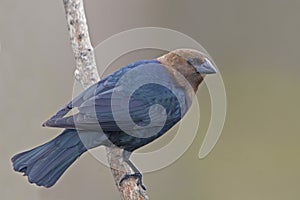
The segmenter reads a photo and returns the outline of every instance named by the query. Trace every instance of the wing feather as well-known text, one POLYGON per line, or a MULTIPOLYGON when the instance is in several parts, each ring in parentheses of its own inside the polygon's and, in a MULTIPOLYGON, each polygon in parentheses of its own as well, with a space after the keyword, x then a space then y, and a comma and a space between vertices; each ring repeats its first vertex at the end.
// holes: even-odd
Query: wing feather
MULTIPOLYGON (((179 102, 175 95, 185 95, 183 88, 176 88, 175 92, 165 87, 155 83, 142 86, 135 91, 131 96, 127 88, 122 85, 117 85, 119 80, 125 73, 131 69, 145 64, 149 64, 159 66, 165 68, 155 61, 145 61, 130 65, 118 71, 99 82, 88 88, 75 98, 66 106, 44 124, 44 126, 66 128, 73 128, 87 130, 100 130, 100 126, 103 131, 114 132, 121 131, 120 127, 130 130, 135 128, 138 126, 148 128, 152 128, 147 126, 153 119, 160 118, 162 114, 166 114, 167 118, 166 124, 177 122, 181 117, 181 111, 180 104, 185 104, 185 102, 179 102), (149 117, 150 108, 157 104, 161 105, 165 110, 160 110, 149 117), (67 117, 63 117, 74 107, 78 107, 78 113, 67 117), (124 99, 130 99, 129 105, 124 104, 124 99), (118 95, 114 95, 114 101, 112 101, 112 95, 113 93, 118 95), (115 120, 114 115, 118 115, 118 120, 115 120), (135 124, 134 128, 132 125, 132 120, 135 124), (114 114, 113 116, 112 107, 114 108, 114 114), (129 111, 130 118, 128 118, 128 109, 129 111)), ((166 69, 164 73, 154 74, 169 84, 170 88, 174 88, 176 84, 166 69)), ((156 126, 156 124, 151 125, 156 126)))

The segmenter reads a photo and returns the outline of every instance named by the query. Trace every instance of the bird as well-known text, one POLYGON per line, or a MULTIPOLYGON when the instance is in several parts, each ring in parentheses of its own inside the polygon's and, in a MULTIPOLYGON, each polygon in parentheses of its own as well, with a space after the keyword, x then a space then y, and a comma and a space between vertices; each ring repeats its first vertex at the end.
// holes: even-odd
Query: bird
POLYGON ((23 173, 31 183, 48 188, 53 186, 77 158, 90 149, 100 146, 116 146, 124 150, 124 159, 132 168, 135 173, 126 175, 119 183, 131 176, 137 177, 140 185, 144 187, 141 179, 142 175, 130 160, 131 153, 137 149, 152 142, 164 134, 182 119, 190 107, 194 96, 206 75, 218 73, 209 56, 205 53, 194 49, 180 48, 166 53, 155 59, 137 61, 128 65, 109 75, 85 90, 73 99, 41 126, 63 128, 62 133, 48 142, 32 149, 15 155, 11 159, 14 171, 23 173), (71 110, 76 108, 77 112, 70 114, 71 110))

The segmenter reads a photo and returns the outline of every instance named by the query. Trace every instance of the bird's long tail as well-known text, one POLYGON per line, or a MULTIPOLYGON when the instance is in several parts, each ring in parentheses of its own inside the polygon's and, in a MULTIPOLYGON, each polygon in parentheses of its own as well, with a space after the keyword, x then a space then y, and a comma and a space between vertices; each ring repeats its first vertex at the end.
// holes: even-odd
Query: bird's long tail
POLYGON ((46 143, 31 150, 17 154, 12 159, 14 171, 23 172, 27 176, 30 183, 34 183, 40 186, 49 187, 53 186, 69 166, 83 153, 87 150, 81 141, 79 136, 76 131, 77 130, 66 129, 58 136, 52 140, 46 143))

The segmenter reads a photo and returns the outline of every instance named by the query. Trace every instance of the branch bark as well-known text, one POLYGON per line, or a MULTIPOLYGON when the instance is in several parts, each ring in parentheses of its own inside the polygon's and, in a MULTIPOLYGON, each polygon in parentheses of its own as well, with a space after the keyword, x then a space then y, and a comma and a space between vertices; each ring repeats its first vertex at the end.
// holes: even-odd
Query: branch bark
MULTIPOLYGON (((100 80, 98 73, 94 54, 94 50, 91 44, 88 30, 87 21, 85 15, 84 9, 83 0, 63 0, 67 22, 69 34, 70 34, 71 43, 76 62, 75 79, 81 83, 85 89, 86 88, 100 80)), ((127 174, 132 174, 133 171, 128 164, 124 161, 123 156, 123 150, 117 147, 106 147, 108 161, 115 181, 117 187, 123 200, 140 200, 149 199, 147 195, 141 186, 137 184, 137 179, 133 178, 128 179, 119 184, 120 180, 127 174)))
POLYGON ((70 37, 72 47, 75 58, 76 65, 75 76, 76 80, 82 84, 84 88, 86 88, 100 80, 97 70, 93 47, 92 47, 89 36, 87 23, 86 19, 82 0, 63 0, 67 21, 68 29, 70 37))

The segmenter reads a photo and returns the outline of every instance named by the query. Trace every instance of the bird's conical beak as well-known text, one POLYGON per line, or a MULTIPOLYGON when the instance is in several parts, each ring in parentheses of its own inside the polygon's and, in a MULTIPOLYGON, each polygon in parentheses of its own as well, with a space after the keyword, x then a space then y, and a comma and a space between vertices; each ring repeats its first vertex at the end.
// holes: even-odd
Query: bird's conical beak
POLYGON ((203 74, 213 74, 217 73, 217 71, 213 64, 207 59, 205 59, 205 62, 201 64, 194 66, 196 69, 198 73, 203 74))

